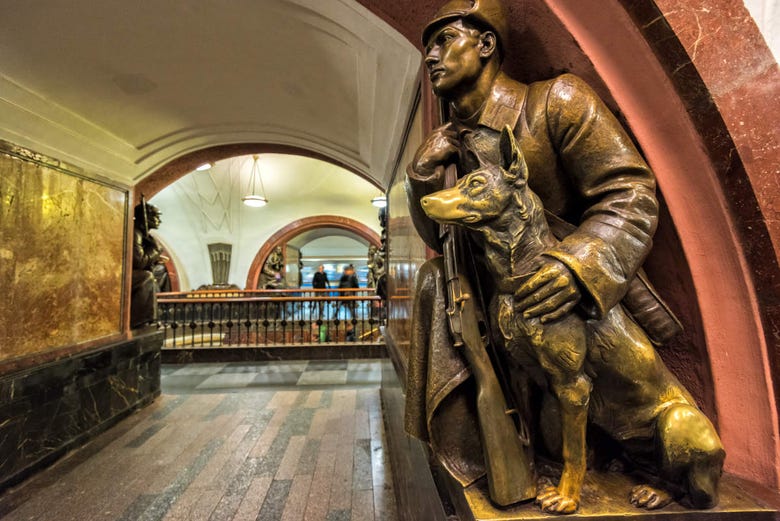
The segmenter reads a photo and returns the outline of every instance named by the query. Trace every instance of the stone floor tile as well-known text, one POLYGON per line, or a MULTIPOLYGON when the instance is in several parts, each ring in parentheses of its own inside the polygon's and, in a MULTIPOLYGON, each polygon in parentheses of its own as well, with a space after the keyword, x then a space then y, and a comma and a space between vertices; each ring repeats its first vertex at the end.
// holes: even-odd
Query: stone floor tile
POLYGON ((205 364, 189 364, 176 368, 169 365, 165 365, 162 367, 169 370, 173 369, 169 375, 165 377, 174 376, 197 375, 213 375, 219 373, 225 369, 226 365, 221 363, 219 364, 203 363, 205 364))
POLYGON ((222 373, 209 376, 199 384, 195 386, 196 389, 201 390, 219 390, 227 388, 241 387, 245 387, 253 382, 257 376, 255 373, 222 373))
POLYGON ((381 383, 381 371, 377 370, 348 370, 345 382, 344 383, 356 385, 362 385, 377 384, 381 383))
POLYGON ((283 408, 278 408, 275 412, 261 436, 260 436, 250 452, 251 457, 262 458, 270 447, 282 426, 287 416, 289 411, 283 408))
POLYGON ((306 367, 306 371, 319 371, 324 370, 328 371, 341 370, 346 370, 348 366, 349 362, 345 360, 341 361, 309 361, 306 367))
POLYGON ((320 440, 307 438, 306 443, 301 453, 295 473, 295 475, 312 475, 315 469, 318 455, 320 448, 320 440))
POLYGON ((255 477, 252 481, 232 521, 255 521, 264 502, 268 491, 272 482, 272 478, 268 477, 255 477))
POLYGON ((337 448, 331 488, 329 508, 331 511, 338 510, 349 510, 351 506, 353 469, 354 448, 351 442, 344 442, 337 448))
POLYGON ((314 390, 309 392, 302 406, 309 408, 320 408, 323 395, 323 390, 314 390))
POLYGON ((373 492, 370 488, 366 490, 354 490, 353 493, 351 515, 351 521, 372 521, 374 518, 374 505, 373 492))
POLYGON ((329 511, 325 521, 349 521, 351 518, 351 514, 350 510, 337 510, 333 511, 329 511))
POLYGON ((257 521, 279 521, 283 512, 290 489, 292 484, 292 480, 273 480, 260 511, 257 517, 257 521))
POLYGON ((299 385, 334 385, 345 384, 347 380, 347 374, 346 370, 320 370, 312 371, 306 370, 299 378, 297 384, 299 385))
POLYGON ((249 386, 256 387, 262 385, 296 385, 298 381, 303 373, 300 371, 290 371, 288 372, 267 372, 253 373, 254 377, 249 386))
POLYGON ((291 479, 295 476, 295 472, 306 442, 306 437, 299 435, 297 436, 292 436, 289 441, 283 457, 276 472, 275 479, 280 480, 291 479))
POLYGON ((299 390, 285 390, 276 392, 274 396, 266 407, 271 408, 290 409, 299 397, 299 390))
POLYGON ((335 451, 320 450, 309 491, 309 495, 303 521, 324 521, 327 516, 330 494, 331 483, 334 465, 336 456, 335 451))
POLYGON ((311 475, 300 475, 294 477, 285 505, 283 513, 282 511, 281 521, 300 521, 304 518, 312 477, 311 475))
POLYGON ((364 409, 359 409, 355 411, 354 420, 353 435, 355 439, 370 439, 369 415, 368 411, 364 409))
POLYGON ((166 426, 162 423, 155 423, 147 428, 139 435, 126 444, 126 448, 139 448, 147 441, 166 426))
POLYGON ((353 448, 353 470, 352 481, 353 489, 360 490, 371 490, 373 486, 373 468, 371 454, 371 441, 368 439, 356 439, 353 448))
POLYGON ((202 383, 212 375, 171 375, 166 377, 167 388, 166 392, 177 394, 188 393, 202 383))
POLYGON ((207 364, 188 366, 164 366, 162 397, 43 472, 0 496, 0 517, 5 521, 38 520, 77 521, 162 520, 173 521, 290 520, 323 521, 396 519, 389 462, 384 453, 383 425, 378 385, 320 383, 314 389, 298 384, 304 374, 318 374, 312 379, 323 383, 334 374, 372 373, 371 361, 228 364, 207 364))

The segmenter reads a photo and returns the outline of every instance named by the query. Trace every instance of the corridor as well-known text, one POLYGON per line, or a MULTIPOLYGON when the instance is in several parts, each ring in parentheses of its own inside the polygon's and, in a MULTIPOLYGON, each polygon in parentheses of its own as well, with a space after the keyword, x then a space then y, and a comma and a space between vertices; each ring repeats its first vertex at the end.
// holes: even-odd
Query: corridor
POLYGON ((379 394, 380 362, 358 360, 172 365, 162 366, 162 395, 152 405, 136 413, 48 469, 0 496, 0 519, 6 521, 183 520, 307 520, 342 521, 397 520, 390 465, 385 453, 384 432, 379 394))

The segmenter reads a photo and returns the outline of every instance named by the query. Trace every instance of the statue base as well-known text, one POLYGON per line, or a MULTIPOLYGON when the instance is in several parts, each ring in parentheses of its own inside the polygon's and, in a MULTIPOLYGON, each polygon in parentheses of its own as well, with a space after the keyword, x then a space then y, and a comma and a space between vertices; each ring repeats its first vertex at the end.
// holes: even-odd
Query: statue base
POLYGON ((543 519, 617 521, 625 521, 630 518, 642 521, 774 521, 780 518, 778 514, 778 498, 772 492, 734 477, 725 474, 721 482, 719 506, 709 510, 690 510, 674 502, 661 509, 651 511, 635 508, 628 500, 628 492, 636 484, 630 476, 618 473, 601 473, 589 471, 583 489, 581 506, 576 514, 559 516, 543 513, 532 501, 504 508, 494 505, 489 499, 486 479, 482 479, 465 489, 447 476, 447 484, 454 507, 461 521, 521 521, 543 519))

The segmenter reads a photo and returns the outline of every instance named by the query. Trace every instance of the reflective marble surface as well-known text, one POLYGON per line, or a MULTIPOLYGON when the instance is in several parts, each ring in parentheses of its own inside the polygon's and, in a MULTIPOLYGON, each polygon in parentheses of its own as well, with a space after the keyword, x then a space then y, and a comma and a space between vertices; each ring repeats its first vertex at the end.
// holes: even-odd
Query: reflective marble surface
POLYGON ((0 310, 0 363, 102 338, 120 332, 125 240, 126 191, 99 183, 70 172, 56 164, 41 163, 15 154, 11 147, 0 143, 0 285, 3 291, 0 310))
POLYGON ((96 438, 93 442, 16 488, 0 496, 0 517, 4 520, 188 520, 374 521, 397 521, 395 495, 379 396, 380 361, 372 360, 166 365, 162 367, 163 395, 150 405, 96 438), (264 383, 268 375, 288 375, 288 385, 277 381, 264 383))
POLYGON ((389 293, 387 336, 390 342, 397 350, 403 364, 408 353, 412 304, 416 274, 420 266, 426 259, 426 246, 417 234, 409 214, 404 186, 405 168, 411 161, 414 153, 423 137, 421 114, 419 109, 416 114, 407 140, 407 144, 392 185, 388 193, 388 229, 389 251, 388 281, 389 293))

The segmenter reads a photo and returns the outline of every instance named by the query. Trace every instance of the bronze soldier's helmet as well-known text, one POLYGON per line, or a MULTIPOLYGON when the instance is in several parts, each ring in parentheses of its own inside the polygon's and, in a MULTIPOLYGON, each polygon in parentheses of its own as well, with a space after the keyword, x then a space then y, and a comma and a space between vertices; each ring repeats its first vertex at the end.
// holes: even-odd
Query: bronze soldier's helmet
POLYGON ((500 49, 504 49, 508 42, 508 25, 504 9, 501 0, 451 0, 442 6, 423 30, 422 42, 425 46, 433 31, 440 26, 461 18, 469 21, 476 22, 477 26, 488 28, 496 33, 500 49))

